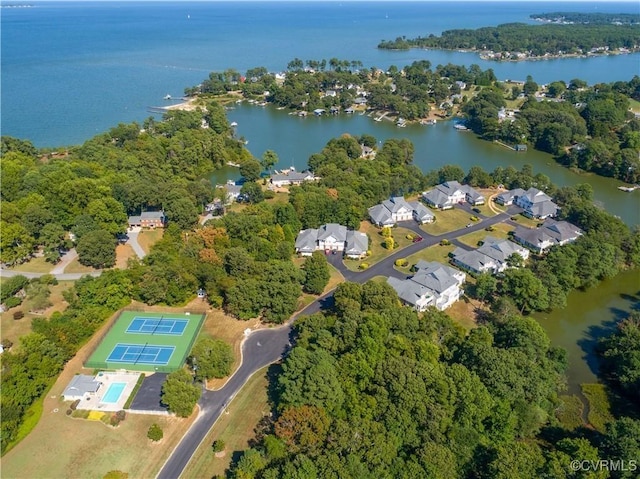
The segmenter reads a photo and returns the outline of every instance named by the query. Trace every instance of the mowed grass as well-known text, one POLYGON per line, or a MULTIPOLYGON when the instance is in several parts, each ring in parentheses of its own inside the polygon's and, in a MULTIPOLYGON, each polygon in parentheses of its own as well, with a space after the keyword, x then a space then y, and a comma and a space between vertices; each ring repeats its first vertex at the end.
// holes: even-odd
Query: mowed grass
POLYGON ((521 214, 520 215, 514 216, 513 215, 512 220, 519 224, 519 225, 530 228, 536 228, 543 221, 539 220, 536 220, 528 218, 521 214))
POLYGON ((420 259, 428 262, 435 261, 445 264, 449 264, 449 253, 455 249, 455 245, 448 245, 444 246, 438 245, 433 245, 405 258, 409 264, 405 267, 394 266, 396 270, 400 271, 407 274, 411 274, 411 269, 420 259))
POLYGON ((91 267, 82 265, 76 257, 72 262, 68 264, 64 271, 66 275, 66 273, 90 273, 98 270, 91 267))
POLYGON ((636 113, 640 113, 640 102, 631 98, 628 98, 631 111, 635 112, 636 113))
POLYGON ((361 263, 365 263, 371 266, 401 249, 411 244, 412 240, 406 238, 407 234, 416 235, 411 230, 401 227, 392 228, 391 231, 397 247, 392 250, 387 250, 383 245, 385 238, 380 234, 382 230, 374 225, 367 221, 363 221, 360 226, 359 231, 367 234, 370 242, 369 247, 371 255, 361 260, 344 259, 344 263, 347 268, 353 271, 359 271, 361 263))
POLYGON ((476 327, 477 327, 477 319, 478 313, 487 310, 486 305, 464 295, 444 312, 451 317, 454 322, 468 331, 476 327))
POLYGON ((230 466, 234 453, 247 449, 250 441, 255 435, 255 429, 261 419, 270 414, 267 392, 267 368, 263 368, 254 374, 230 403, 225 413, 221 415, 193 456, 182 476, 187 478, 224 477, 226 471, 230 466), (214 454, 212 450, 212 443, 217 440, 224 441, 225 447, 224 453, 214 454))
POLYGON ((515 229, 511 225, 500 223, 493 226, 494 230, 493 231, 481 230, 457 238, 463 243, 474 248, 479 246, 478 242, 483 241, 488 236, 492 236, 499 239, 509 239, 509 233, 515 229))
POLYGON ((445 211, 436 210, 432 210, 436 218, 435 222, 423 225, 419 228, 431 235, 438 236, 462 228, 467 224, 471 222, 471 217, 472 215, 465 211, 457 208, 453 208, 445 211))
POLYGON ((9 269, 16 271, 25 272, 42 273, 49 273, 55 266, 55 265, 46 261, 44 257, 34 257, 27 262, 23 263, 9 269))
POLYGON ((138 238, 138 242, 143 250, 148 254, 151 250, 152 246, 162 238, 164 231, 161 227, 153 230, 144 230, 139 233, 138 238))

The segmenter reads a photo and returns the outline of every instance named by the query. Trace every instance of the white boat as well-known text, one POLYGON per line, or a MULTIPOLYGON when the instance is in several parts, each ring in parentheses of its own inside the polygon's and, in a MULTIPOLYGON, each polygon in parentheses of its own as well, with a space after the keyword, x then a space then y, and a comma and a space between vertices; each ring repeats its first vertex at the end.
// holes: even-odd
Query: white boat
POLYGON ((468 130, 468 129, 465 125, 459 124, 455 124, 454 127, 456 129, 462 131, 468 130))
POLYGON ((172 98, 170 94, 168 94, 163 98, 166 100, 171 100, 172 98))
POLYGON ((231 128, 232 127, 234 127, 238 126, 238 123, 234 121, 235 122, 230 123, 231 128))

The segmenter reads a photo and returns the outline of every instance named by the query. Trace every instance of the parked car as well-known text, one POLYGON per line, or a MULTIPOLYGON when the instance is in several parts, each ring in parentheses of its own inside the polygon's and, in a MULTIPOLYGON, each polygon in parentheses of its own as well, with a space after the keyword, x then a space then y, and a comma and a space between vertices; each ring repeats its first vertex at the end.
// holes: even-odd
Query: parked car
POLYGON ((479 214, 481 213, 481 210, 480 209, 476 207, 477 208, 473 208, 472 211, 479 214))
POLYGON ((470 223, 466 225, 466 228, 468 228, 472 226, 474 224, 470 223))
POLYGON ((413 243, 415 243, 419 242, 423 240, 423 237, 419 236, 417 236, 413 239, 413 243))

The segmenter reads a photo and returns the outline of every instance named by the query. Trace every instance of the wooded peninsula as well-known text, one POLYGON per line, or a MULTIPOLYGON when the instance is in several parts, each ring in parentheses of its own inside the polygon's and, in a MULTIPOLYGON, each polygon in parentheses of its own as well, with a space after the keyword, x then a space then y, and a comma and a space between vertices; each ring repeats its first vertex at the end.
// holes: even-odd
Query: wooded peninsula
POLYGON ((581 22, 551 23, 540 25, 532 25, 521 23, 511 23, 475 29, 458 29, 446 30, 439 36, 432 34, 426 37, 419 37, 411 39, 402 36, 390 41, 381 41, 377 48, 395 50, 407 50, 411 48, 426 48, 473 51, 479 52, 483 59, 510 61, 528 60, 572 56, 636 52, 640 47, 640 24, 629 22, 618 24, 605 23, 601 17, 596 17, 592 23, 588 23, 588 14, 583 14, 581 22))

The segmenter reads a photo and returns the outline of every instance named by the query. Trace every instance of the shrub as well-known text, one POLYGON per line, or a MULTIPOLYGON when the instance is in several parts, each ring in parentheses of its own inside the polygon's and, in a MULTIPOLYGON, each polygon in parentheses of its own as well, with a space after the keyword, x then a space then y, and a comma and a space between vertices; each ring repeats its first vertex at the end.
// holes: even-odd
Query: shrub
POLYGON ((493 226, 488 226, 490 227, 486 227, 485 230, 491 232, 495 231, 496 228, 493 226))
POLYGON ((367 256, 371 256, 372 253, 371 250, 367 250, 366 255, 367 256))
POLYGON ((359 265, 359 269, 364 270, 368 268, 369 267, 368 263, 362 263, 359 265))
POLYGON ((518 217, 516 216, 512 216, 510 219, 513 221, 518 221, 518 217))
POLYGON ((440 241, 440 245, 442 246, 446 246, 451 244, 450 240, 444 239, 440 241))
POLYGON ((45 285, 58 285, 58 281, 53 274, 45 274, 39 278, 39 283, 45 285))
POLYGON ((163 433, 162 429, 158 424, 154 423, 150 427, 146 436, 150 439, 155 442, 160 441, 163 437, 163 433))
POLYGON ((12 341, 6 338, 0 342, 0 343, 4 349, 9 349, 12 347, 13 343, 12 341))
POLYGON ((13 313, 13 319, 15 320, 19 320, 23 318, 25 314, 24 313, 22 310, 18 310, 13 313))
POLYGON ((274 191, 270 190, 266 190, 265 192, 264 190, 264 199, 271 199, 275 198, 276 195, 274 191))
POLYGON ((404 267, 408 266, 408 260, 403 258, 402 258, 395 261, 395 265, 399 267, 404 267))
POLYGON ((6 309, 10 309, 19 306, 22 302, 22 298, 17 297, 15 296, 11 296, 13 297, 9 297, 5 302, 6 309))
POLYGON ((408 234, 406 235, 406 239, 413 241, 412 240, 416 237, 413 234, 408 234))
POLYGON ((213 442, 212 447, 214 453, 217 453, 222 451, 225 449, 225 445, 224 441, 220 440, 217 440, 213 442))
POLYGON ((70 409, 73 411, 76 410, 76 409, 80 402, 80 400, 76 400, 70 405, 70 409))
POLYGON ((71 409, 67 409, 66 411, 66 415, 69 416, 71 415, 73 411, 71 409))

